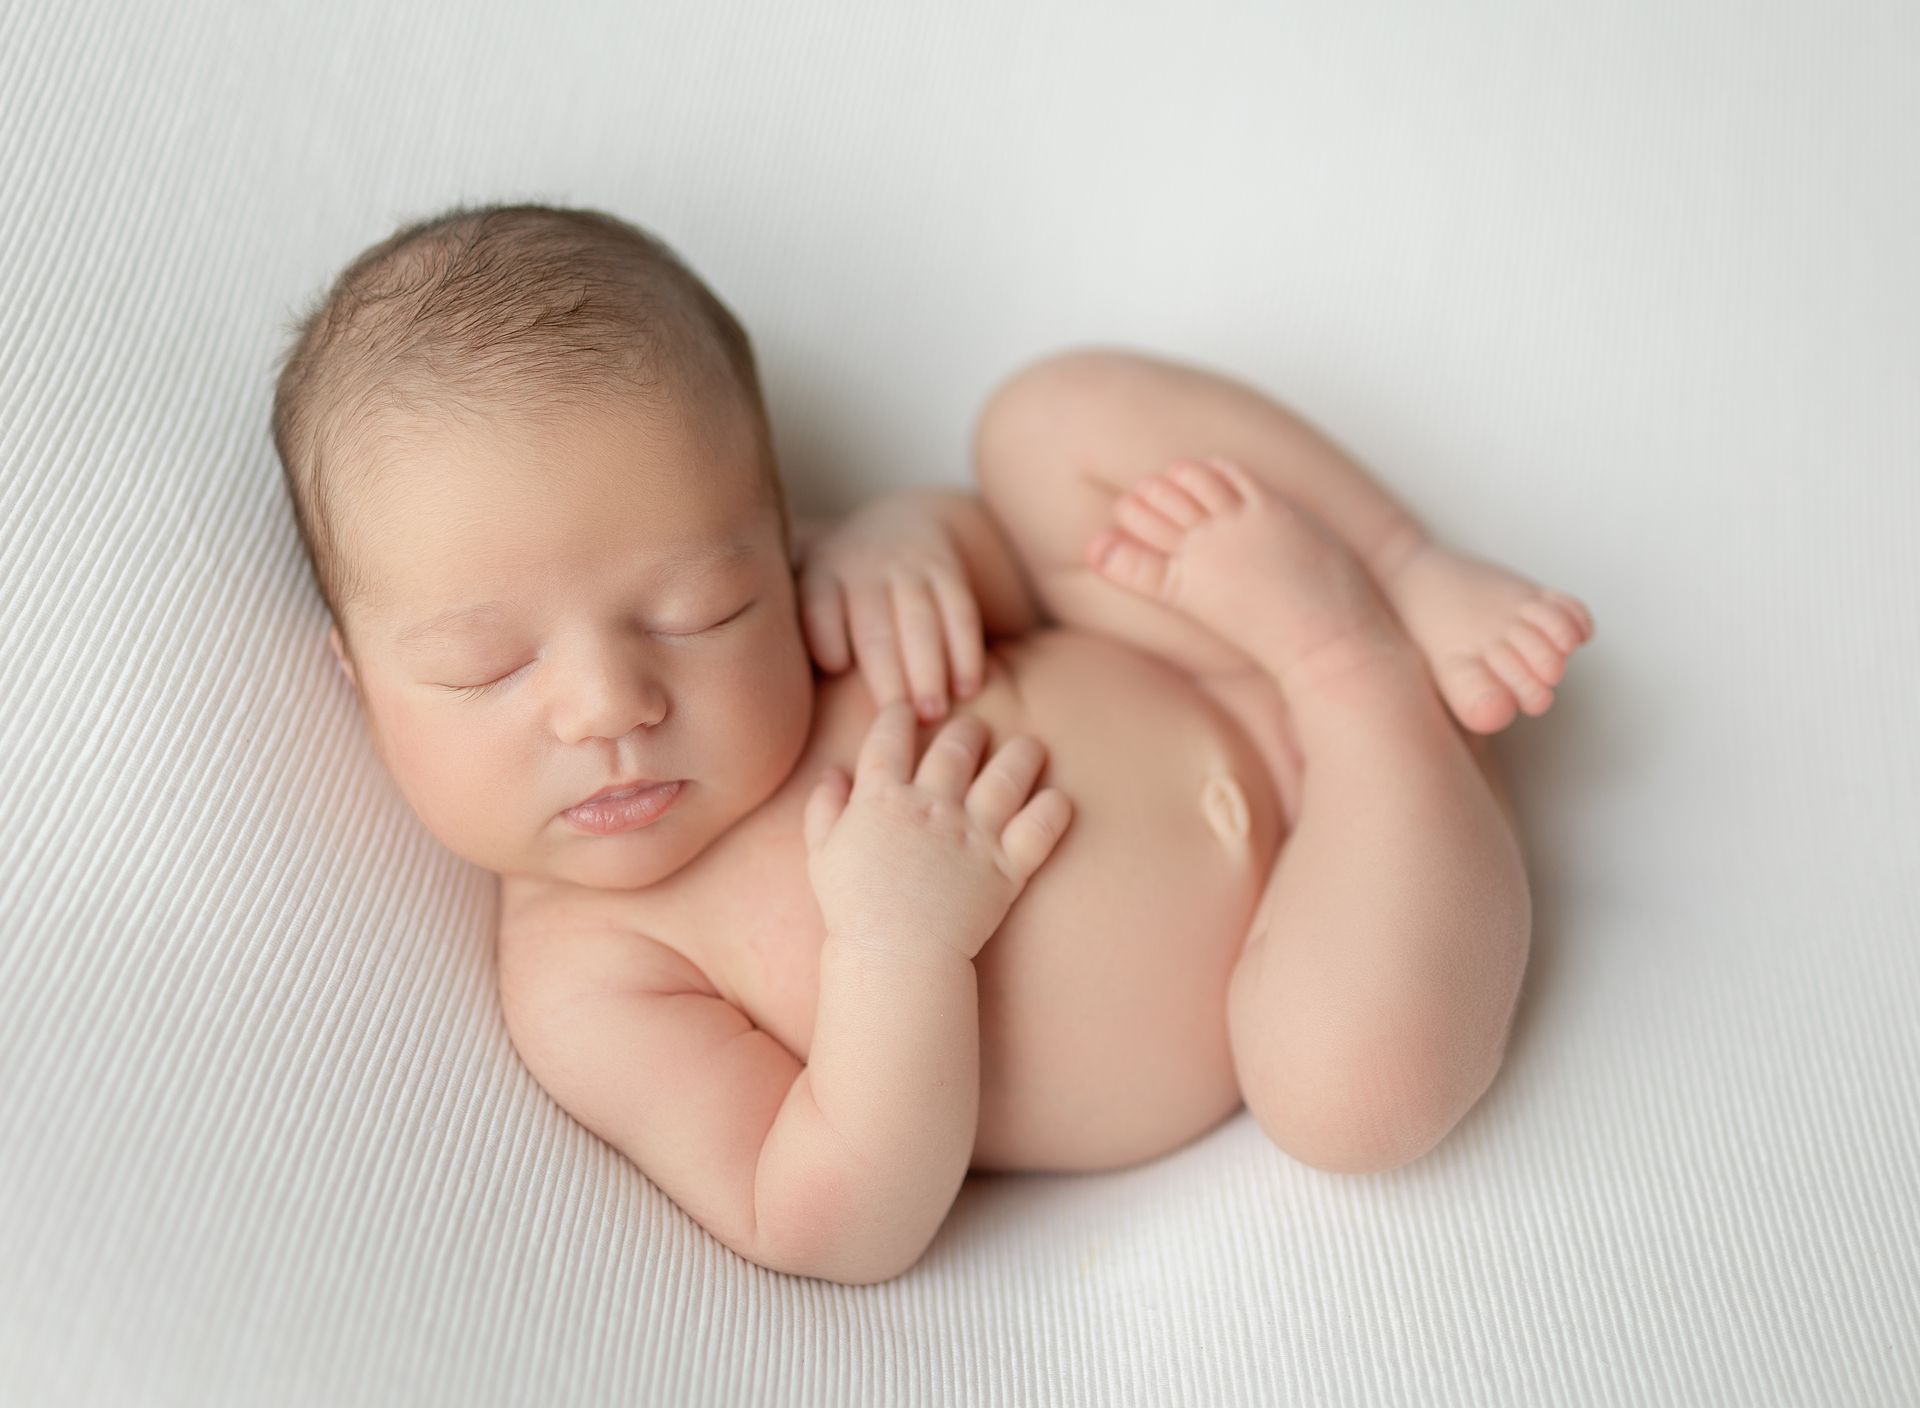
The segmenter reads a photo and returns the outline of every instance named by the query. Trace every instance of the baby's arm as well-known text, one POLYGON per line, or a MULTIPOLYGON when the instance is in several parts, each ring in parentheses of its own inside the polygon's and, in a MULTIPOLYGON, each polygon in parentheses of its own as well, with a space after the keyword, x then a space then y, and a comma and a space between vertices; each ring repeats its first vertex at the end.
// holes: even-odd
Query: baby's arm
POLYGON ((946 949, 960 941, 946 915, 909 914, 880 938, 827 935, 820 952, 819 988, 812 1048, 765 1135, 755 1177, 756 1219, 767 1232, 779 1229, 790 1260, 776 1268, 847 1284, 866 1284, 895 1277, 920 1258, 941 1226, 966 1176, 976 1138, 980 1092, 977 976, 971 960, 946 949))
POLYGON ((1044 622, 1032 584, 1009 537, 980 495, 974 491, 935 487, 918 487, 889 492, 869 502, 840 522, 821 516, 796 516, 793 528, 793 553, 796 569, 802 566, 811 547, 846 522, 861 516, 917 515, 940 526, 963 562, 980 615, 982 628, 987 638, 1018 637, 1044 622))
POLYGON ((1019 637, 1044 622, 1035 592, 1012 542, 982 498, 975 492, 949 489, 921 489, 906 492, 928 507, 945 525, 966 566, 987 638, 1019 637))
POLYGON ((970 490, 915 488, 882 495, 833 525, 805 519, 796 531, 804 536, 805 548, 796 554, 795 575, 808 650, 823 673, 834 676, 857 664, 877 706, 909 698, 924 723, 946 717, 950 699, 970 700, 985 683, 987 640, 1021 636, 1047 621, 1011 541, 982 499, 970 490))
POLYGON ((817 1013, 809 1063, 802 1063, 671 950, 636 932, 620 933, 620 958, 607 960, 601 937, 555 936, 581 956, 502 991, 508 1029, 523 1064, 573 1118, 610 1144, 710 1233, 741 1256, 776 1271, 858 1285, 887 1278, 918 1259, 944 1219, 970 1165, 979 1102, 977 985, 973 963, 934 945, 959 942, 948 915, 904 913, 880 942, 829 937, 821 951, 817 1013))

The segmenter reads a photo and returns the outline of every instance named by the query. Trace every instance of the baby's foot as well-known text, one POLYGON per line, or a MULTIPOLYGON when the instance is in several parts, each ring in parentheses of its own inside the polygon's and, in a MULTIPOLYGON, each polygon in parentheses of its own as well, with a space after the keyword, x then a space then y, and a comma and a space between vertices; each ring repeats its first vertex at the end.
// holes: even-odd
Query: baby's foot
POLYGON ((1232 462, 1214 456, 1206 461, 1180 460, 1138 482, 1111 507, 1116 525, 1091 538, 1084 551, 1086 565, 1118 586, 1179 609, 1253 658, 1291 691, 1379 656, 1395 656, 1420 669, 1419 657, 1365 565, 1308 511, 1232 462))
POLYGON ((1595 633, 1591 613, 1574 597, 1545 588, 1489 562, 1427 541, 1396 565, 1382 572, 1381 585, 1401 622, 1425 656, 1436 685, 1454 716, 1467 728, 1482 735, 1499 732, 1515 720, 1515 704, 1531 717, 1545 713, 1553 702, 1552 688, 1565 674, 1565 658, 1595 633))

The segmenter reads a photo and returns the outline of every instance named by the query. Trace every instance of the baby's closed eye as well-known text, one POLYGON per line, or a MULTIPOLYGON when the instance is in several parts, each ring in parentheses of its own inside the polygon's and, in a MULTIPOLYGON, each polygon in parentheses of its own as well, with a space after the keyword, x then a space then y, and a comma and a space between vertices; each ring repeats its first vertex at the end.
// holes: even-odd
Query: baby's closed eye
MULTIPOLYGON (((711 636, 744 617, 758 602, 757 598, 710 625, 686 630, 656 630, 649 633, 666 640, 689 640, 711 636)), ((440 683, 436 686, 461 698, 471 698, 494 690, 522 673, 534 662, 529 661, 520 667, 484 683, 473 685, 460 685, 440 683)))

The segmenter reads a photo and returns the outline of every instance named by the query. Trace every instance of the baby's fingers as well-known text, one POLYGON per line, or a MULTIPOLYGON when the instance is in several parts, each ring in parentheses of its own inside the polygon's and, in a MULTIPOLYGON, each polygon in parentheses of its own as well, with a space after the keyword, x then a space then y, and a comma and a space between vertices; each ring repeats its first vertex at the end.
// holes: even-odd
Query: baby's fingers
POLYGON ((1042 790, 1016 815, 1002 834, 1001 843, 1003 850, 1014 867, 1016 877, 1023 885, 1050 855, 1070 824, 1073 812, 1071 801, 1057 788, 1048 787, 1042 790))
POLYGON ((1046 760, 1045 746, 1033 735, 1019 734, 1007 739, 992 755, 974 780, 966 795, 965 805, 970 815, 990 835, 999 836, 1029 796, 1046 760))
POLYGON ((891 783, 905 783, 910 776, 917 739, 912 711, 904 699, 900 699, 883 706, 874 717, 856 760, 852 788, 864 793, 891 783))
POLYGON ((927 722, 942 716, 947 706, 946 660, 940 615, 927 582, 923 579, 897 580, 892 587, 900 643, 910 692, 920 717, 927 722))
POLYGON ((834 675, 846 670, 851 662, 846 623, 846 606, 839 580, 828 572, 803 572, 801 580, 802 615, 812 656, 824 671, 834 675))
POLYGON ((1000 845, 1021 885, 1045 862, 1072 819, 1072 803, 1058 788, 1046 787, 1026 801, 1046 761, 1046 748, 1033 735, 1016 735, 1008 740, 981 771, 967 797, 966 806, 980 824, 998 837, 1000 845))
POLYGON ((935 572, 930 579, 946 629, 954 692, 957 698, 968 699, 980 690, 984 669, 984 632, 978 604, 967 582, 951 572, 935 572))
POLYGON ((851 586, 847 589, 852 650, 867 681, 876 705, 882 707, 906 695, 898 652, 897 634, 889 584, 884 581, 851 586))

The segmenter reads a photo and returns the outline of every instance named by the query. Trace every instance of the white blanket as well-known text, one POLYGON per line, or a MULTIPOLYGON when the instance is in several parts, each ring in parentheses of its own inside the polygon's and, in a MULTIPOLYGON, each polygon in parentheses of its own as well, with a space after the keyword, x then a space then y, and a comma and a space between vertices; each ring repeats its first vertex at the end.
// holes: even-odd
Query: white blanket
POLYGON ((1918 753, 1920 188, 1914 5, 1331 3, 613 4, 40 4, 0 6, 0 1338, 0 1403, 25 1405, 1901 1403, 1920 1401, 1918 753), (1385 1176, 1322 1174, 1280 1154, 1244 1113, 1164 1159, 1113 1174, 971 1179, 925 1260, 900 1280, 860 1289, 776 1275, 736 1258, 550 1100, 515 1059, 492 988, 492 883, 428 836, 380 770, 330 656, 266 433, 272 369, 289 318, 367 242, 458 199, 599 205, 656 231, 708 278, 754 333, 795 504, 830 513, 894 484, 967 484, 970 424, 988 387, 1021 361, 1072 342, 1123 342, 1205 362, 1257 381, 1328 428, 1447 539, 1581 596, 1599 622, 1547 713, 1499 736, 1525 820, 1539 927, 1516 1034, 1495 1087, 1432 1155, 1385 1176))

